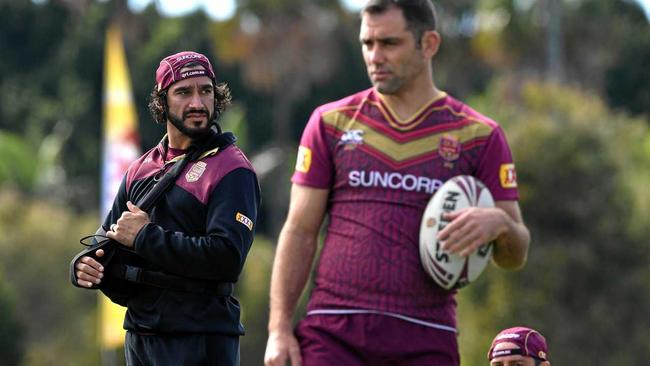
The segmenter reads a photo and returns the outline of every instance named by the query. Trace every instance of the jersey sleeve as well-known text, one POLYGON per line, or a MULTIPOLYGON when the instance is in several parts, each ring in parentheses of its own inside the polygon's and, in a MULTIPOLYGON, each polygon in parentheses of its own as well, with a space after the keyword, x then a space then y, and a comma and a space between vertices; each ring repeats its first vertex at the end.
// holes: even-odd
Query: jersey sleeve
POLYGON ((516 172, 515 167, 510 149, 503 131, 500 127, 496 127, 491 133, 485 146, 475 176, 483 182, 490 191, 495 201, 504 200, 518 200, 519 196, 517 187, 516 172))
POLYGON ((291 180, 293 183, 318 188, 326 189, 331 187, 333 180, 333 175, 334 171, 331 151, 328 143, 324 125, 321 119, 321 113, 319 109, 316 109, 311 116, 303 132, 298 150, 295 170, 291 180))
POLYGON ((210 196, 207 209, 206 232, 205 236, 190 236, 182 232, 166 230, 152 222, 144 226, 135 238, 134 247, 137 253, 147 260, 158 265, 170 273, 192 278, 230 282, 235 282, 239 276, 252 243, 260 202, 260 191, 255 172, 245 168, 237 168, 223 177, 210 196))

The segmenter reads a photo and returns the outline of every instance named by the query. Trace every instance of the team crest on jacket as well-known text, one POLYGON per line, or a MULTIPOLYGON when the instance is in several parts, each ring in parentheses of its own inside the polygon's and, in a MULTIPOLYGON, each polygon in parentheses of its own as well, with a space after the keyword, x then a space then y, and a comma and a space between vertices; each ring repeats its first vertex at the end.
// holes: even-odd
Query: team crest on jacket
POLYGON ((203 161, 199 161, 199 162, 194 163, 185 176, 187 182, 196 182, 202 175, 205 172, 207 164, 203 161))

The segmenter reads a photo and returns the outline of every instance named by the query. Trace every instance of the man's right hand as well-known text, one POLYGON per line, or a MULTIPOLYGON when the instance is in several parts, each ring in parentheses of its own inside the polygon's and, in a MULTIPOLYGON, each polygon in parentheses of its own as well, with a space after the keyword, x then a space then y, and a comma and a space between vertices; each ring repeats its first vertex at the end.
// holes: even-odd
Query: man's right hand
MULTIPOLYGON (((81 286, 90 288, 94 284, 99 285, 104 275, 104 266, 100 262, 89 256, 84 256, 76 263, 77 277, 77 283, 81 286)), ((99 258, 104 255, 104 249, 99 249, 94 254, 99 258)))
POLYGON ((299 344, 297 340, 291 331, 286 331, 284 332, 270 332, 264 359, 265 366, 286 366, 289 360, 291 366, 302 366, 302 361, 299 344))

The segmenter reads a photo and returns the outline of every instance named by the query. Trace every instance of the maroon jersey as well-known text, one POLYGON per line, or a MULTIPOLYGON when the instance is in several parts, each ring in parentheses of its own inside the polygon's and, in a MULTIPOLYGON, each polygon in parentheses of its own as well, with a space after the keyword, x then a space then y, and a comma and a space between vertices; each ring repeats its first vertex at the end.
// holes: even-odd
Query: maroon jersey
POLYGON ((293 182, 300 185, 331 190, 328 205, 329 220, 325 242, 317 269, 314 288, 308 307, 308 314, 349 313, 367 312, 384 314, 453 331, 455 327, 455 306, 454 293, 441 288, 424 272, 419 259, 419 227, 424 209, 431 196, 447 179, 462 174, 473 175, 485 183, 496 200, 518 200, 515 172, 511 154, 502 130, 497 124, 448 95, 432 101, 408 120, 400 120, 374 89, 369 89, 317 108, 306 126, 301 140, 293 182))

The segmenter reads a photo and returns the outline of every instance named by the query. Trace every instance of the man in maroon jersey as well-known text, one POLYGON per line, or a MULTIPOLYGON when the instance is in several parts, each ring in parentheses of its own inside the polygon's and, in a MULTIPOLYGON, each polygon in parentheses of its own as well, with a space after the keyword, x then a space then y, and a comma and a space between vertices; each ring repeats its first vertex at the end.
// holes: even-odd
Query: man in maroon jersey
POLYGON ((438 234, 446 251, 467 256, 485 242, 495 241, 494 262, 505 269, 518 269, 525 264, 529 242, 529 234, 520 213, 514 163, 504 134, 499 125, 437 88, 434 83, 431 62, 440 44, 440 36, 435 30, 435 10, 430 0, 370 0, 362 11, 360 42, 369 77, 373 87, 316 109, 307 123, 300 142, 288 216, 280 234, 271 283, 271 309, 265 362, 267 366, 291 365, 421 365, 454 366, 459 364, 454 292, 442 289, 426 274, 420 263, 418 247, 420 221, 429 198, 448 178, 463 174, 473 175, 486 184, 496 201, 496 208, 471 208, 447 215, 451 223, 438 234), (306 317, 293 331, 292 320, 297 302, 308 278, 317 246, 317 236, 326 213, 330 217, 306 317))

